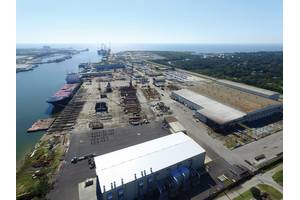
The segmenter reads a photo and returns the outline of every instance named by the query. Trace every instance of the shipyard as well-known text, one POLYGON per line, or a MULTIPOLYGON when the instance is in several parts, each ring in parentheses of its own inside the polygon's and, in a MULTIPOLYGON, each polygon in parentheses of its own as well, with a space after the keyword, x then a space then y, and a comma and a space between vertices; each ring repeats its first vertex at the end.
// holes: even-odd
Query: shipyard
MULTIPOLYGON (((151 52, 128 51, 113 53, 109 47, 103 45, 97 51, 99 62, 79 63, 78 72, 66 74, 66 83, 45 101, 60 110, 55 118, 39 120, 27 131, 48 130, 29 156, 26 165, 37 169, 27 175, 38 181, 43 177, 52 178, 52 189, 45 195, 51 199, 76 199, 80 200, 101 199, 209 199, 217 196, 228 188, 249 179, 267 165, 282 159, 282 104, 277 93, 224 81, 178 69, 172 69, 167 66, 156 64, 149 60, 162 58, 151 52), (262 150, 260 143, 266 143, 262 150), (43 173, 38 173, 43 166, 43 173), (46 155, 41 157, 41 151, 46 155)), ((18 199, 25 199, 32 194, 21 194, 18 199)))
MULTIPOLYGON (((298 33, 294 29, 283 35, 284 13, 296 19, 292 11, 298 12, 295 5, 291 11, 285 12, 286 2, 282 0, 250 1, 196 1, 192 0, 176 1, 133 1, 128 3, 121 0, 109 1, 28 1, 16 0, 12 5, 13 10, 9 11, 9 5, 3 6, 4 36, 3 57, 2 121, 4 125, 3 138, 3 187, 5 193, 14 188, 11 194, 3 194, 1 199, 32 200, 270 200, 297 199, 297 180, 297 143, 300 139, 297 133, 297 81, 297 65, 293 62, 298 60, 296 48, 286 51, 297 42, 292 37, 298 33), (11 178, 9 171, 15 171, 16 179, 11 178), (283 45, 284 35, 291 40, 283 45), (10 152, 16 153, 15 159, 10 152), (288 187, 289 193, 283 192, 288 187)), ((293 28, 293 19, 288 22, 293 28)))

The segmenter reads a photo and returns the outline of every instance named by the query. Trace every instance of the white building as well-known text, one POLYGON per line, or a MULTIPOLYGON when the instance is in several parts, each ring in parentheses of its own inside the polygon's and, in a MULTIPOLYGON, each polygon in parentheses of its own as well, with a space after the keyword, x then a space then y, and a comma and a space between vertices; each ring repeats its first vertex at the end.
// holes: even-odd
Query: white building
MULTIPOLYGON (((230 126, 240 122, 253 121, 270 116, 277 113, 282 113, 282 103, 268 99, 267 100, 272 102, 261 106, 257 106, 257 109, 251 109, 248 111, 243 111, 240 109, 224 104, 212 99, 192 91, 187 89, 180 89, 182 90, 172 91, 171 98, 172 98, 188 107, 193 110, 195 110, 195 116, 197 118, 211 127, 217 129, 222 129, 230 126)), ((242 99, 239 101, 243 101, 242 99)), ((253 102, 254 104, 257 102, 253 102)))
POLYGON ((195 170, 203 167, 205 158, 205 150, 189 137, 181 132, 149 141, 99 156, 94 158, 96 165, 96 172, 99 183, 98 191, 100 191, 103 200, 112 199, 127 199, 129 200, 141 197, 147 194, 156 195, 156 198, 161 196, 171 194, 166 188, 172 189, 173 193, 177 191, 180 186, 184 186, 195 170), (168 187, 163 187, 168 182, 168 187))
POLYGON ((171 93, 171 97, 176 100, 182 103, 186 106, 196 111, 195 116, 205 123, 210 125, 214 125, 221 127, 235 122, 243 118, 247 114, 238 110, 223 104, 209 98, 186 89, 182 89, 180 90, 174 91, 171 93))
POLYGON ((177 121, 178 122, 172 122, 168 124, 170 128, 170 130, 173 134, 174 133, 182 132, 186 134, 187 131, 186 130, 181 123, 177 121))

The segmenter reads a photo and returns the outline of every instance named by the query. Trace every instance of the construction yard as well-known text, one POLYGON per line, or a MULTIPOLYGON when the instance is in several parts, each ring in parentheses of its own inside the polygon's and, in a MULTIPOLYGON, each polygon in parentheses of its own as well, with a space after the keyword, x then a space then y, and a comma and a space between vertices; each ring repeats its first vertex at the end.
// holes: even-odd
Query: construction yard
MULTIPOLYGON (((51 199, 78 199, 78 184, 87 178, 96 176, 94 168, 86 160, 87 155, 100 155, 174 133, 182 132, 190 137, 205 149, 207 155, 205 165, 207 172, 203 173, 201 188, 186 199, 202 199, 220 191, 255 172, 266 165, 282 157, 282 114, 266 115, 274 108, 280 108, 282 102, 269 99, 218 84, 215 80, 204 77, 198 77, 193 73, 189 74, 181 71, 171 72, 161 70, 139 63, 137 55, 137 63, 120 71, 113 70, 101 77, 93 76, 84 79, 80 88, 62 112, 57 115, 47 132, 31 153, 26 157, 24 166, 17 172, 17 194, 21 200, 35 196, 43 196, 51 190, 47 197, 51 199), (216 131, 208 124, 198 118, 195 113, 211 100, 217 102, 211 111, 220 107, 215 106, 221 104, 243 113, 242 117, 230 124, 230 128, 220 132, 216 131), (182 89, 188 89, 205 97, 208 101, 198 101, 199 107, 194 109, 186 103, 179 102, 171 97, 172 92, 182 89), (173 80, 168 79, 161 85, 154 85, 152 80, 154 76, 172 74, 173 80), (144 83, 138 77, 146 78, 150 82, 144 83), (74 158, 80 158, 80 162, 74 164, 74 158), (132 77, 138 71, 140 76, 132 77)), ((192 102, 197 102, 197 95, 191 95, 192 102)))
POLYGON ((147 87, 141 89, 144 95, 147 99, 148 100, 158 100, 160 99, 160 95, 159 94, 155 88, 147 87))

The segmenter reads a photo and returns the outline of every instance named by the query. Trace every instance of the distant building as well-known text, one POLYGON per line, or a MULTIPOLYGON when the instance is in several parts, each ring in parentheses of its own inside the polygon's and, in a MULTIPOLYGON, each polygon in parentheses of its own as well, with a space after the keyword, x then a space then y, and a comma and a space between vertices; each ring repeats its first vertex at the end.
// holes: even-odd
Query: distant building
POLYGON ((158 77, 153 77, 153 84, 158 87, 163 87, 166 81, 166 78, 163 76, 156 76, 158 77))
POLYGON ((95 63, 94 66, 97 71, 105 71, 119 69, 124 69, 125 67, 125 65, 121 63, 105 63, 101 62, 103 63, 95 63))
POLYGON ((43 48, 43 49, 48 50, 52 48, 48 45, 44 45, 43 48))
POLYGON ((218 80, 217 82, 226 86, 236 89, 253 94, 267 98, 275 100, 279 100, 278 99, 280 95, 278 92, 276 92, 260 88, 244 84, 227 80, 218 80))
POLYGON ((181 191, 188 191, 192 180, 196 179, 198 173, 197 169, 204 167, 205 154, 205 150, 189 137, 183 133, 176 133, 126 148, 99 156, 94 158, 96 165, 96 172, 99 184, 97 190, 102 200, 125 199, 130 200, 142 198, 146 196, 151 199, 166 199, 176 196, 181 191))

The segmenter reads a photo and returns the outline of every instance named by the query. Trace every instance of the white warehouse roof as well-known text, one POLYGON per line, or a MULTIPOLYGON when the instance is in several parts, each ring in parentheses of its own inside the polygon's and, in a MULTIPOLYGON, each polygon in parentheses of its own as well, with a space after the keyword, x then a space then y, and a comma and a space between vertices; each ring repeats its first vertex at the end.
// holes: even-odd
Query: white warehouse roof
POLYGON ((125 184, 135 180, 135 173, 137 179, 142 177, 140 172, 145 170, 147 175, 151 173, 150 169, 151 167, 153 173, 200 154, 205 153, 205 150, 189 137, 180 131, 179 133, 173 134, 132 146, 106 154, 98 156, 94 158, 96 166, 96 173, 98 177, 101 190, 103 194, 103 186, 105 186, 105 190, 107 191, 111 190, 111 183, 116 183, 116 187, 122 185, 121 179, 125 184))
POLYGON ((218 80, 217 82, 221 83, 235 87, 243 89, 257 93, 262 94, 268 96, 270 96, 275 95, 280 93, 268 90, 265 89, 252 86, 241 83, 231 81, 227 80, 225 80, 221 79, 223 80, 218 80))
POLYGON ((174 91, 172 92, 195 104, 199 106, 201 108, 197 108, 199 113, 212 120, 219 124, 224 124, 231 121, 239 119, 245 116, 247 114, 245 113, 228 106, 211 99, 207 97, 194 92, 187 89, 182 89, 180 90, 174 91))

